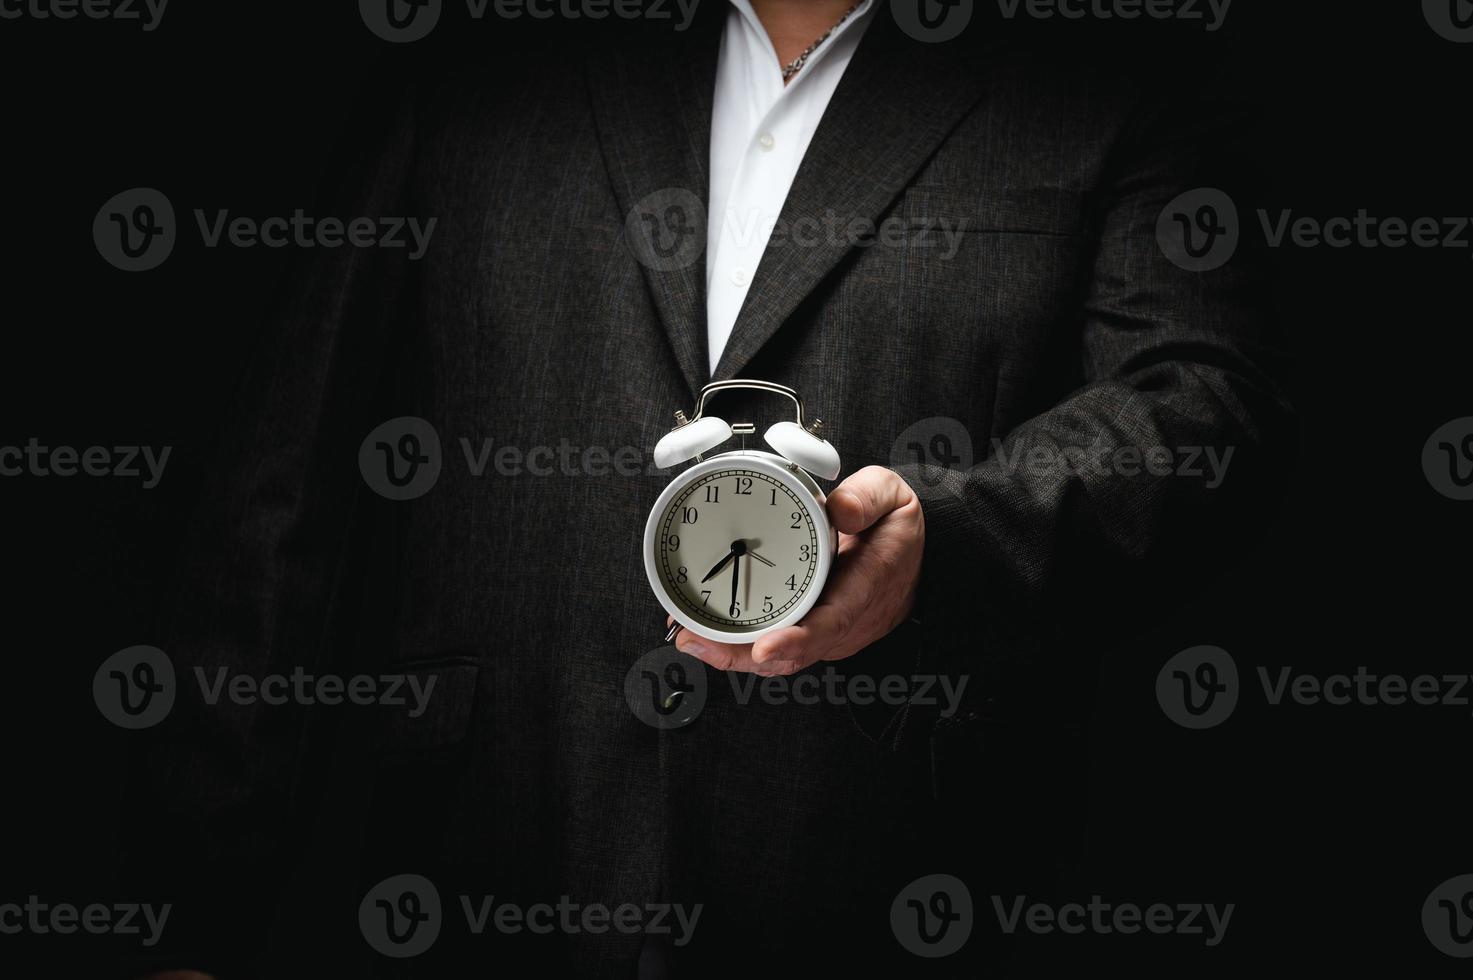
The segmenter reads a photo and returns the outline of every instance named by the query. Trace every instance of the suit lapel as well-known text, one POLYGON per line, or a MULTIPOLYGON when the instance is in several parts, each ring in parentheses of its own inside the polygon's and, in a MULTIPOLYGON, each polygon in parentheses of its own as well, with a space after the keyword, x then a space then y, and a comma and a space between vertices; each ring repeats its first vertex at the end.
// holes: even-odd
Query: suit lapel
POLYGON ((684 212, 670 219, 685 235, 695 235, 673 261, 640 262, 677 364, 693 397, 707 381, 708 363, 705 322, 705 213, 709 199, 709 151, 713 93, 725 3, 712 10, 705 4, 692 26, 672 40, 665 34, 658 45, 645 50, 623 52, 590 64, 589 83, 597 130, 621 216, 628 216, 637 206, 654 221, 667 219, 665 205, 690 196, 699 201, 698 215, 684 212))
MULTIPOLYGON (((781 228, 843 228, 852 219, 877 220, 981 95, 978 73, 940 47, 908 40, 882 10, 868 29, 829 104, 804 157, 781 212, 781 228)), ((713 378, 734 378, 853 246, 844 235, 823 232, 817 245, 788 236, 768 244, 713 378)))

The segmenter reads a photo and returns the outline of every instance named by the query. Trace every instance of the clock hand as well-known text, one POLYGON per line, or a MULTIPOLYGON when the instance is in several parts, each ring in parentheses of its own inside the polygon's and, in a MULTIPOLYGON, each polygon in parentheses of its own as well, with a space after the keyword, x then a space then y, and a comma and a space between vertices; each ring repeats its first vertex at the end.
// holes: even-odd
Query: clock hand
POLYGON ((711 579, 721 571, 737 556, 738 552, 736 548, 737 542, 733 542, 732 550, 709 571, 701 581, 703 583, 711 579))
POLYGON ((770 567, 775 567, 775 563, 758 554, 754 551, 748 550, 746 553, 751 557, 770 567))
MULTIPOLYGON (((740 562, 735 562, 733 565, 731 604, 729 608, 729 615, 734 619, 737 615, 737 602, 739 578, 740 562)), ((733 556, 741 553, 736 550, 734 545, 733 556)), ((741 551, 745 551, 744 545, 741 551)))

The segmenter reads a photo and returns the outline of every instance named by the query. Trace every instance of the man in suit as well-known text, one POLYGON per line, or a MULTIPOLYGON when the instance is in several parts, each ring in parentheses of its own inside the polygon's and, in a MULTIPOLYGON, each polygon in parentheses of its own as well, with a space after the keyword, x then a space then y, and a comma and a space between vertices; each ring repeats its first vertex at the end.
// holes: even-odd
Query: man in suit
MULTIPOLYGON (((929 43, 876 3, 737 1, 703 8, 690 31, 438 72, 372 113, 381 140, 346 178, 353 214, 436 216, 438 229, 423 259, 363 250, 319 254, 247 388, 257 399, 223 449, 230 461, 199 520, 166 644, 177 661, 236 672, 380 670, 436 683, 425 710, 345 714, 181 703, 149 772, 182 820, 167 832, 202 855, 181 888, 178 965, 230 967, 306 846, 333 848, 342 891, 297 913, 330 962, 441 976, 461 956, 491 967, 525 957, 552 973, 620 977, 930 964, 901 933, 945 928, 964 898, 912 901, 903 890, 932 873, 965 883, 976 914, 957 958, 995 962, 1006 950, 986 895, 1038 894, 1074 840, 1082 727, 1101 611, 1159 608, 1173 583, 1210 574, 1206 552, 1242 521, 1276 463, 1287 421, 1251 255, 1200 271, 1171 260, 1158 241, 1158 218, 1183 191, 1220 185, 1215 122, 1200 104, 1110 53, 1032 41, 1008 24, 976 25, 957 43, 929 43), (706 686, 701 712, 680 728, 646 724, 623 693, 631 665, 662 647, 663 621, 640 564, 644 519, 670 472, 474 467, 481 447, 651 447, 709 380, 754 376, 798 389, 846 464, 828 506, 843 543, 823 600, 800 624, 743 647, 675 639, 706 686), (403 872, 434 882, 445 921, 434 946, 409 959, 384 958, 357 935, 356 900, 403 872), (700 909, 685 935, 654 929, 471 930, 461 912, 493 894, 497 904, 700 909), (357 456, 366 432, 403 416, 422 420, 440 444, 433 487, 404 501, 371 494, 357 456), (743 675, 944 678, 959 704, 747 697, 743 675), (1223 486, 1141 459, 1190 446, 1235 454, 1223 486), (902 432, 952 424, 971 437, 974 458, 938 458, 902 432)), ((771 402, 732 394, 725 418, 771 418, 771 402)))

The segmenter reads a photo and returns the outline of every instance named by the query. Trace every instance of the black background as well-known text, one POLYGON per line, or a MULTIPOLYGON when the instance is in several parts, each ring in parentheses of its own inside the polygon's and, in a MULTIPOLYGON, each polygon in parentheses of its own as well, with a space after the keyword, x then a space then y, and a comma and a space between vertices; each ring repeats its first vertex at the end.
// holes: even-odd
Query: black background
MULTIPOLYGON (((91 675, 110 652, 150 640, 154 606, 242 366, 288 267, 291 249, 204 248, 191 223, 194 207, 252 216, 288 215, 321 199, 352 111, 373 111, 372 92, 414 76, 447 45, 483 47, 487 58, 564 57, 574 72, 582 44, 618 44, 624 27, 467 20, 455 3, 431 39, 395 48, 369 34, 351 3, 275 5, 175 3, 155 32, 111 22, 0 20, 0 98, 4 98, 3 382, 0 386, 0 445, 171 445, 173 454, 157 489, 119 478, 0 477, 6 576, 4 680, 5 811, 0 901, 118 901, 119 816, 129 740, 96 712, 91 675), (162 189, 180 214, 180 242, 160 269, 129 275, 103 262, 91 239, 92 216, 110 196, 137 185, 162 189)), ((1355 965, 1436 977, 1467 968, 1437 952, 1421 932, 1420 905, 1433 886, 1473 868, 1467 819, 1470 707, 1267 706, 1256 679, 1257 666, 1312 672, 1467 673, 1469 507, 1434 493, 1421 472, 1421 448, 1434 429, 1470 409, 1469 248, 1273 249, 1279 305, 1293 351, 1302 449, 1283 510, 1189 605, 1136 611, 1098 622, 1095 632, 1109 647, 1091 739, 1090 833, 1075 887, 1120 901, 1205 901, 1238 905, 1222 947, 1142 936, 1060 940, 1049 951, 1073 966, 1130 966, 1138 975, 1203 974, 1261 966, 1323 970, 1355 965), (1245 678, 1243 698, 1230 721, 1209 731, 1189 732, 1165 719, 1154 698, 1155 673, 1173 652, 1204 642, 1229 649, 1245 678)), ((1237 0, 1217 33, 1184 24, 1038 25, 1158 62, 1164 87, 1216 56, 1264 111, 1243 148, 1266 176, 1262 201, 1238 202, 1245 235, 1261 236, 1255 212, 1413 217, 1473 215, 1465 150, 1473 48, 1437 37, 1416 5, 1283 4, 1237 0)), ((0 958, 40 956, 64 976, 91 956, 110 961, 128 950, 118 939, 0 935, 0 958)), ((262 913, 262 946, 300 963, 262 913)))

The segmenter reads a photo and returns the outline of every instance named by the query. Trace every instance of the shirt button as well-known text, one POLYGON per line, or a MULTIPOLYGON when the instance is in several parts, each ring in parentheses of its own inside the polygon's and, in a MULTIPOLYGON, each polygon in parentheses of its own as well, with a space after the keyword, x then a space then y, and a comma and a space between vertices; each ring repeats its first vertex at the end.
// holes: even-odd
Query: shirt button
POLYGON ((764 151, 771 151, 775 145, 775 140, 772 134, 768 132, 764 132, 758 136, 757 142, 764 151))
POLYGON ((744 268, 735 268, 731 275, 731 280, 733 284, 739 287, 746 286, 750 279, 749 274, 744 268))

